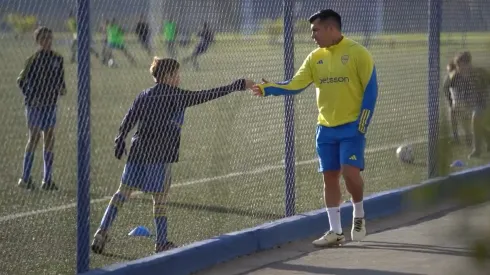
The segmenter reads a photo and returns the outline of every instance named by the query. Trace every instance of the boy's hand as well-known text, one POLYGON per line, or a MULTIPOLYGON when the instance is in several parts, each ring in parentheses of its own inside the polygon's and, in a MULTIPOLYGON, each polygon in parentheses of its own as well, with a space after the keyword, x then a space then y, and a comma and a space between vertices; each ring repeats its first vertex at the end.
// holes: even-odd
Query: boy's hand
POLYGON ((254 81, 249 79, 245 79, 245 89, 252 89, 252 88, 255 84, 255 82, 254 81))
MULTIPOLYGON (((252 89, 252 93, 257 96, 263 96, 264 94, 262 90, 259 86, 255 85, 253 85, 252 89)), ((260 84, 265 84, 270 82, 264 79, 262 79, 262 83, 260 84)))
POLYGON ((115 153, 115 157, 118 159, 121 159, 122 155, 125 154, 126 150, 125 142, 123 139, 117 138, 116 137, 114 149, 115 153))

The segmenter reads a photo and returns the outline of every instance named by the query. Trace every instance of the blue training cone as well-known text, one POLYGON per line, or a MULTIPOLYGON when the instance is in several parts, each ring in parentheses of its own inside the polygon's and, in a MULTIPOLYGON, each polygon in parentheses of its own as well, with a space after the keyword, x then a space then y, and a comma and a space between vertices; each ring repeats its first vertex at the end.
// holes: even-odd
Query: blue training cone
POLYGON ((461 160, 458 160, 454 161, 451 165, 451 167, 463 167, 464 165, 464 164, 461 160))
POLYGON ((151 232, 150 231, 147 227, 143 226, 137 226, 128 234, 129 236, 140 237, 149 237, 151 236, 151 232))

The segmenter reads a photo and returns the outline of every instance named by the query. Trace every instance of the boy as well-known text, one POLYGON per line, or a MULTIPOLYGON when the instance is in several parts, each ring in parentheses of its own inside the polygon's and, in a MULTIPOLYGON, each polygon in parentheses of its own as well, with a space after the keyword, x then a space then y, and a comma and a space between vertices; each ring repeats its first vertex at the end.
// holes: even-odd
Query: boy
MULTIPOLYGON (((78 50, 78 46, 77 41, 78 43, 77 36, 77 23, 76 18, 73 13, 74 12, 70 12, 69 17, 67 20, 67 26, 69 30, 73 35, 71 36, 73 37, 70 50, 71 50, 71 60, 70 58, 71 63, 75 63, 76 61, 76 55, 78 50)), ((99 57, 99 53, 91 46, 90 45, 89 51, 98 59, 99 57)))
POLYGON ((27 124, 29 132, 29 136, 25 151, 22 176, 19 180, 18 185, 24 188, 33 189, 34 185, 31 179, 31 171, 34 157, 34 153, 42 132, 44 145, 44 175, 41 187, 45 190, 59 190, 52 180, 52 175, 54 139, 54 131, 56 123, 56 116, 58 96, 66 94, 66 86, 64 76, 63 57, 51 49, 53 37, 52 30, 46 27, 38 27, 34 33, 36 42, 39 46, 39 50, 33 55, 27 59, 25 67, 21 72, 17 79, 17 83, 25 98, 27 124))
POLYGON ((135 29, 135 33, 137 34, 139 42, 147 52, 150 56, 152 52, 151 45, 151 40, 150 42, 151 37, 150 32, 150 28, 149 24, 145 21, 145 16, 143 13, 140 17, 139 21, 138 21, 135 29))
POLYGON ((175 247, 175 245, 167 240, 166 198, 170 187, 171 169, 172 163, 178 162, 181 131, 186 108, 206 102, 226 95, 234 91, 249 89, 254 84, 251 80, 240 79, 229 85, 209 90, 204 90, 197 92, 192 92, 178 88, 180 80, 179 71, 180 64, 174 59, 162 59, 155 57, 150 71, 156 83, 153 87, 145 90, 137 96, 132 106, 124 118, 119 129, 119 133, 115 140, 115 155, 119 160, 125 151, 125 139, 134 126, 138 124, 137 130, 133 137, 128 159, 122 175, 120 187, 113 196, 107 208, 99 228, 95 234, 91 248, 94 253, 102 253, 108 237, 108 232, 117 215, 118 209, 129 198, 134 189, 153 194, 153 208, 156 231, 155 253, 161 252, 175 247))
POLYGON ((107 60, 108 62, 113 59, 112 49, 116 49, 122 51, 123 53, 134 66, 137 63, 133 57, 129 52, 125 46, 125 40, 124 38, 125 34, 123 29, 116 23, 116 19, 114 17, 106 27, 107 37, 107 47, 104 54, 103 60, 107 60))
POLYGON ((471 52, 465 51, 457 54, 454 59, 455 69, 455 73, 449 82, 443 87, 448 87, 459 93, 461 98, 464 103, 465 108, 471 112, 471 126, 473 133, 472 151, 468 158, 480 157, 482 151, 483 143, 487 143, 487 151, 490 151, 490 132, 484 125, 485 118, 484 118, 486 109, 488 108, 487 104, 488 96, 488 88, 490 85, 490 76, 485 69, 473 66, 471 52))
POLYGON ((188 57, 183 60, 184 63, 186 63, 191 60, 192 60, 195 70, 199 70, 199 64, 197 59, 199 55, 201 55, 205 53, 213 42, 214 42, 214 33, 209 27, 207 22, 205 22, 203 26, 203 29, 197 34, 201 37, 199 42, 191 56, 188 57))
POLYGON ((458 130, 458 125, 462 126, 465 136, 465 142, 467 146, 472 146, 471 120, 472 112, 468 102, 465 98, 464 90, 459 89, 450 84, 456 75, 457 69, 456 65, 453 60, 446 66, 447 74, 443 86, 443 91, 446 98, 448 102, 449 113, 452 131, 453 135, 453 139, 452 143, 459 144, 460 140, 458 130))

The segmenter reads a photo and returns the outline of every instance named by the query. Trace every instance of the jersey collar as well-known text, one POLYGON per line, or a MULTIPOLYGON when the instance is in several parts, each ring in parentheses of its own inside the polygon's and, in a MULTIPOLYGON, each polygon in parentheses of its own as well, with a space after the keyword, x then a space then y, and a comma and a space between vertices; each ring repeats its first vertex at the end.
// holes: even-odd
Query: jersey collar
POLYGON ((331 51, 337 49, 335 48, 339 48, 343 47, 343 46, 346 42, 347 38, 344 36, 343 35, 339 43, 331 46, 330 47, 326 47, 327 50, 331 51))

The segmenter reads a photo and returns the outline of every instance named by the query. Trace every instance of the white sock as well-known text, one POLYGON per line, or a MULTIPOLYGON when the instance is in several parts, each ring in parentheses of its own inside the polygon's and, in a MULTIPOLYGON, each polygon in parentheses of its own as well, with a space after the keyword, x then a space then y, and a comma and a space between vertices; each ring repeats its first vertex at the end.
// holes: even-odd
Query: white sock
POLYGON ((359 201, 361 202, 353 203, 353 210, 354 208, 353 214, 354 218, 364 218, 365 212, 364 214, 363 201, 359 201))
POLYGON ((340 208, 338 207, 333 207, 331 208, 327 208, 327 212, 329 220, 330 228, 330 230, 338 234, 340 234, 342 233, 342 229, 340 215, 340 208))

